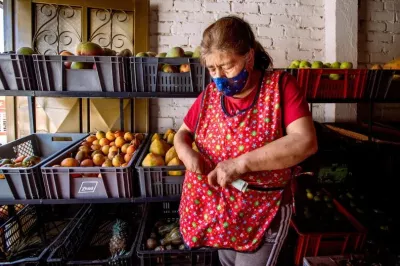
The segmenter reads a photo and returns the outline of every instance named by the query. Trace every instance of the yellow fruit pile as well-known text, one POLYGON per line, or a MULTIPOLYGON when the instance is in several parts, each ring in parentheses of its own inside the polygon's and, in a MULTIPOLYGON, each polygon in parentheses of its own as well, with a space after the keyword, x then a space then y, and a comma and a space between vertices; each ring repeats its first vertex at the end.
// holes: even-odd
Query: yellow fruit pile
POLYGON ((65 158, 59 165, 55 165, 52 167, 91 167, 95 166, 108 167, 126 167, 132 159, 135 151, 139 148, 144 139, 144 135, 139 133, 135 133, 119 131, 114 132, 110 131, 106 133, 102 131, 98 131, 95 135, 90 135, 83 141, 73 157, 65 158))
MULTIPOLYGON (((157 133, 152 136, 151 143, 149 150, 149 152, 144 159, 142 163, 142 167, 148 167, 171 166, 176 166, 183 165, 182 161, 179 158, 174 146, 174 139, 176 132, 172 129, 168 129, 163 136, 157 133)), ((183 171, 170 171, 167 173, 171 176, 179 176, 183 175, 183 171)), ((193 141, 192 146, 194 150, 198 151, 193 141)))

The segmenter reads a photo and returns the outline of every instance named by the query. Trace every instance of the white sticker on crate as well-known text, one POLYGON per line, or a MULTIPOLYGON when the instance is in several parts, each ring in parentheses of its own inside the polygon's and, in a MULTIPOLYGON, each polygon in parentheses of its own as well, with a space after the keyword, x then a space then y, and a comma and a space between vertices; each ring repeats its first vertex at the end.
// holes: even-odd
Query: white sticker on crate
POLYGON ((80 188, 78 192, 79 193, 94 193, 97 187, 98 183, 98 181, 83 181, 81 184, 80 188))

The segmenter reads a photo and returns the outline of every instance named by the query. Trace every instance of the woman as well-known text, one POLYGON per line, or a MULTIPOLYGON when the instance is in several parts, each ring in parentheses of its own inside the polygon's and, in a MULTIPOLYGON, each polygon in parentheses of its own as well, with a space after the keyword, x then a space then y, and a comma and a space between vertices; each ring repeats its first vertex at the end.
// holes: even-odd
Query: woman
POLYGON ((187 114, 181 127, 175 137, 175 146, 179 157, 187 168, 179 211, 181 232, 185 242, 190 248, 209 246, 219 248, 219 257, 222 265, 274 265, 287 233, 292 210, 292 196, 290 185, 292 174, 290 168, 294 166, 316 152, 317 146, 315 131, 311 115, 303 93, 299 91, 294 77, 277 71, 270 71, 271 62, 270 57, 256 40, 249 24, 239 18, 230 16, 219 19, 204 31, 201 46, 201 58, 214 80, 197 99, 187 114), (242 193, 230 184, 239 178, 249 183, 249 188, 242 193), (193 139, 199 149, 199 153, 192 149, 193 139))

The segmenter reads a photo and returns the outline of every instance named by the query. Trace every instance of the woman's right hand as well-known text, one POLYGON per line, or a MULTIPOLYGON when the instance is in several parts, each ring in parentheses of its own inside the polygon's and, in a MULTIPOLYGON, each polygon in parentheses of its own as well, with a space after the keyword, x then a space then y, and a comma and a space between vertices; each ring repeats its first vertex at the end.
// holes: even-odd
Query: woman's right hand
POLYGON ((200 153, 193 150, 190 150, 192 151, 188 151, 184 156, 183 155, 181 160, 185 166, 187 170, 198 174, 206 175, 213 170, 212 163, 207 159, 200 153))

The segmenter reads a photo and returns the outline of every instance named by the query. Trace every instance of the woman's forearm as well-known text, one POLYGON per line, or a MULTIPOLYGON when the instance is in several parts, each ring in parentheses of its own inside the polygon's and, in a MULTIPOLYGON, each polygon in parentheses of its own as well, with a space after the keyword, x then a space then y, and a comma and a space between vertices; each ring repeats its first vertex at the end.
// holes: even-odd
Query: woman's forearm
POLYGON ((193 152, 192 147, 192 141, 193 143, 192 137, 189 131, 186 130, 181 128, 176 134, 174 138, 174 146, 178 155, 179 159, 184 162, 184 157, 193 152))
POLYGON ((285 136, 262 147, 242 155, 236 159, 239 166, 239 172, 242 174, 252 172, 274 170, 282 169, 291 167, 301 162, 317 151, 317 143, 315 138, 306 138, 300 134, 291 134, 285 136))

